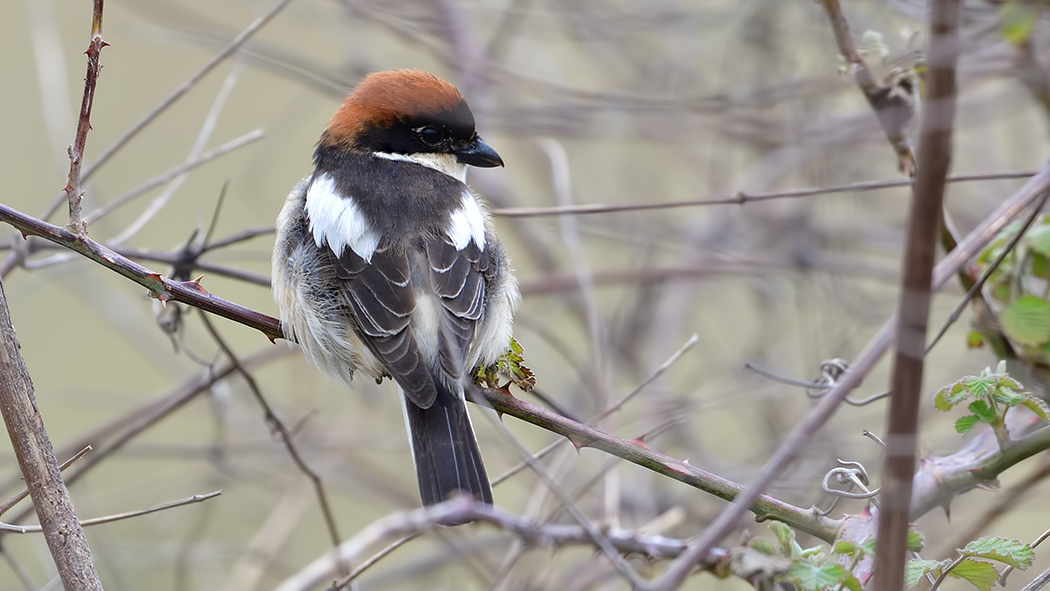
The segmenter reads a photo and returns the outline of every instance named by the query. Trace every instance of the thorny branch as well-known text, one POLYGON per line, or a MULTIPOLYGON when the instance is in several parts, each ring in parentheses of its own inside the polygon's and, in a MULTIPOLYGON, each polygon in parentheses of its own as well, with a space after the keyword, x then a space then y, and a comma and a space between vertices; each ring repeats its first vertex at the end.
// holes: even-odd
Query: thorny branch
POLYGON ((69 230, 75 234, 84 234, 87 230, 81 218, 81 201, 82 197, 81 178, 81 169, 88 131, 91 127, 90 119, 94 100, 95 89, 100 69, 100 53, 102 48, 108 45, 102 38, 103 0, 94 0, 91 40, 86 53, 88 62, 84 91, 74 144, 69 148, 70 167, 67 184, 64 189, 69 203, 69 230))

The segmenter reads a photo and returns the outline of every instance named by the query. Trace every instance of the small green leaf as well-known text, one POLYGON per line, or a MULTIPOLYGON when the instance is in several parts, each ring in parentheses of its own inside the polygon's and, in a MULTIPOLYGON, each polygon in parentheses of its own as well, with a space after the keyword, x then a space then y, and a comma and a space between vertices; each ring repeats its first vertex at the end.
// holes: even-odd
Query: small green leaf
POLYGON ((857 550, 857 546, 852 541, 840 540, 835 543, 833 549, 833 553, 853 556, 857 550))
POLYGON ((829 564, 817 565, 806 562, 795 562, 789 574, 790 579, 801 589, 808 591, 818 591, 822 588, 843 583, 848 578, 848 573, 843 565, 835 564, 829 564))
POLYGON ((936 393, 934 402, 937 409, 943 411, 948 411, 955 405, 969 397, 969 393, 963 386, 963 382, 959 381, 942 388, 936 393))
POLYGON ((985 400, 976 400, 966 407, 983 422, 990 423, 994 421, 997 417, 996 412, 985 400))
POLYGON ((775 546, 767 540, 763 539, 756 539, 751 541, 748 545, 752 548, 767 555, 774 556, 778 555, 775 546))
POLYGON ((870 556, 874 556, 876 551, 876 541, 872 536, 871 538, 865 539, 865 541, 861 543, 860 548, 866 555, 870 556))
POLYGON ((847 577, 842 584, 850 591, 864 591, 863 586, 857 578, 851 573, 847 573, 847 577))
POLYGON ((784 523, 777 521, 770 521, 769 527, 773 532, 780 544, 780 555, 790 558, 797 558, 802 552, 800 545, 796 542, 794 530, 784 523))
POLYGON ((1032 226, 1028 231, 1024 237, 1024 243, 1039 254, 1050 256, 1050 226, 1044 223, 1032 226))
POLYGON ((963 579, 967 580, 981 591, 990 591, 998 579, 1000 574, 994 565, 987 562, 979 561, 968 558, 957 565, 949 574, 951 577, 963 579))
POLYGON ((1031 395, 1025 395, 1021 404, 1027 407, 1045 422, 1050 422, 1050 409, 1042 399, 1031 395))
POLYGON ((1045 279, 1050 277, 1050 259, 1042 254, 1037 253, 1032 255, 1031 260, 1032 270, 1032 274, 1037 277, 1045 279))
POLYGON ((1005 333, 1013 340, 1021 344, 1036 346, 1050 341, 1050 303, 1040 297, 1032 295, 1026 295, 1008 305, 1001 314, 1001 322, 1005 333))
POLYGON ((981 376, 970 376, 962 380, 963 387, 973 396, 979 398, 986 398, 990 396, 996 387, 999 379, 986 370, 987 374, 983 372, 981 376))
POLYGON ((993 397, 995 401, 1010 407, 1015 406, 1023 402, 1026 394, 1018 392, 1008 387, 1001 387, 996 389, 993 397))
POLYGON ((924 536, 920 532, 913 530, 909 530, 906 540, 906 547, 909 552, 919 552, 924 548, 925 542, 924 536))
POLYGON ((963 556, 982 558, 997 561, 1022 570, 1031 566, 1034 556, 1032 548, 1028 545, 1016 540, 999 537, 983 537, 969 543, 959 551, 963 556))
POLYGON ((968 348, 981 348, 984 344, 984 337, 978 330, 972 330, 968 333, 966 343, 968 348))
POLYGON ((913 588, 919 584, 924 576, 929 573, 935 576, 939 576, 943 565, 940 561, 916 559, 910 560, 906 563, 904 581, 905 587, 909 589, 913 588))
POLYGON ((1020 45, 1026 42, 1032 34, 1038 19, 1038 13, 1036 8, 1015 0, 1011 0, 1002 6, 1000 13, 1000 19, 1003 37, 1008 41, 1016 45, 1020 45))
POLYGON ((979 417, 975 415, 967 415, 962 417, 956 421, 955 426, 956 431, 961 434, 966 434, 976 426, 982 422, 979 417))

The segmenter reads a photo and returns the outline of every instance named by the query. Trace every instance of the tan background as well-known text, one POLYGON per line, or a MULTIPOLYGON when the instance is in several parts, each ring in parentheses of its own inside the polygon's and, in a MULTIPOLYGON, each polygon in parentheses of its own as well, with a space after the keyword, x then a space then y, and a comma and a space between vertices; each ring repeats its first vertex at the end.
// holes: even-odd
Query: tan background
MULTIPOLYGON (((86 212, 185 160, 225 79, 237 77, 206 150, 260 128, 266 138, 195 170, 130 246, 171 252, 209 221, 224 182, 229 190, 214 236, 272 224, 287 190, 311 169, 312 145, 346 91, 367 71, 401 67, 425 68, 459 84, 477 116, 480 133, 503 155, 507 168, 472 172, 471 183, 500 207, 557 205, 545 137, 565 148, 575 203, 629 203, 671 200, 899 177, 894 157, 854 85, 841 74, 827 20, 812 0, 731 2, 347 1, 296 0, 246 45, 238 57, 219 66, 114 157, 87 183, 86 212)), ((650 446, 736 481, 745 483, 811 403, 800 390, 768 381, 743 368, 748 360, 790 376, 813 379, 823 359, 853 356, 892 311, 908 190, 896 189, 749 204, 577 217, 497 220, 527 292, 515 331, 544 394, 583 418, 635 387, 695 333, 700 342, 666 375, 602 427, 625 437, 665 428, 650 446), (605 279, 588 296, 577 287, 589 269, 605 279), (645 270, 667 270, 660 279, 636 277, 645 270)), ((222 488, 221 498, 91 530, 87 533, 107 589, 269 589, 300 569, 329 546, 311 487, 270 432, 241 378, 222 383, 134 440, 71 488, 80 517, 101 516, 222 488), (269 555, 247 550, 259 542, 272 547, 269 555)), ((56 447, 63 447, 205 371, 185 350, 210 362, 218 355, 195 313, 186 313, 184 345, 177 350, 157 325, 144 290, 93 264, 75 258, 32 270, 16 269, 3 280, 42 412, 56 447)), ((62 189, 80 99, 90 21, 90 1, 8 0, 0 43, 4 91, 0 113, 0 176, 4 203, 38 216, 62 189)), ((266 365, 254 375, 328 487, 344 538, 385 514, 417 504, 414 480, 394 388, 363 382, 355 393, 328 382, 293 353, 266 365)), ((87 151, 88 164, 271 4, 264 2, 112 0, 106 4, 103 64, 87 151)), ((954 171, 1025 170, 1043 165, 1047 119, 1011 70, 1011 48, 1000 43, 994 29, 971 39, 963 70, 954 171)), ((549 465, 593 518, 637 528, 669 510, 681 516, 663 534, 695 536, 723 504, 694 490, 622 463, 601 477, 608 458, 597 451, 562 451, 549 465)), ((428 534, 366 573, 363 589, 487 589, 497 577, 512 539, 487 526, 428 534)), ((864 462, 877 480, 879 452, 859 431, 883 429, 884 402, 860 409, 843 407, 771 493, 798 505, 827 504, 818 484, 836 457, 864 462)), ((617 589, 625 586, 590 549, 529 550, 503 581, 506 589, 617 589)), ((846 2, 855 30, 880 30, 895 57, 922 47, 921 23, 878 2, 846 2)), ((964 349, 965 319, 929 358, 928 390, 994 363, 987 352, 964 349)), ((1018 180, 953 185, 947 200, 960 225, 967 229, 1020 184, 1018 180)), ((935 558, 998 492, 976 491, 954 504, 951 524, 940 511, 921 520, 935 558)), ((518 513, 547 515, 556 505, 533 475, 522 473, 496 489, 496 503, 518 513)), ((6 535, 1 548, 40 585, 55 577, 41 537, 6 535)), ((207 261, 267 274, 272 236, 208 254, 207 261)), ((1026 501, 987 533, 1031 540, 1047 527, 1041 501, 1026 501)), ((206 274, 203 285, 218 295, 270 314, 277 312, 266 288, 206 274)), ((475 421, 492 476, 518 463, 516 453, 478 412, 475 421)), ((949 453, 961 445, 950 424, 927 404, 920 446, 926 452, 949 453)), ((89 227, 92 238, 106 242, 135 220, 160 190, 155 190, 89 227)), ((265 338, 239 325, 216 321, 239 355, 274 349, 265 338)), ((17 491, 15 462, 7 446, 0 456, 1 497, 17 491)), ((555 437, 509 418, 504 422, 533 450, 555 437)), ((955 284, 936 300, 933 325, 939 327, 961 295, 955 284)), ((885 389, 886 360, 857 393, 866 396, 885 389)), ((0 560, 0 591, 23 589, 9 562, 0 560)), ((745 588, 702 573, 689 588, 745 588)), ((1002 478, 1006 487, 1032 469, 1024 464, 1002 478)), ((768 535, 765 525, 744 523, 749 535, 768 535)), ((856 512, 860 503, 843 503, 835 513, 856 512)))

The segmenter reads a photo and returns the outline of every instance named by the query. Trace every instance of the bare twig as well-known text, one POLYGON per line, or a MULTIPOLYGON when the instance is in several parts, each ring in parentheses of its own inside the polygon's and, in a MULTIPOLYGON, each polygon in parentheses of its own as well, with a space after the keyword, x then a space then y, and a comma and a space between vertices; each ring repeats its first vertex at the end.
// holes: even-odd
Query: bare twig
POLYGON ((104 266, 149 289, 152 296, 163 302, 172 301, 182 302, 245 325, 260 331, 272 340, 283 338, 278 320, 208 293, 198 282, 178 282, 162 276, 126 258, 85 236, 78 236, 69 231, 24 214, 0 203, 0 220, 15 226, 25 235, 39 236, 76 252, 104 266))
POLYGON ((3 287, 0 282, 0 381, 0 409, 21 471, 24 477, 46 540, 60 577, 65 588, 87 591, 101 591, 102 587, 92 559, 91 551, 78 521, 49 438, 37 406, 30 377, 24 361, 11 319, 3 287))
POLYGON ((86 53, 88 62, 84 90, 75 139, 73 145, 69 148, 70 168, 67 183, 64 189, 69 206, 69 229, 75 234, 84 234, 86 229, 81 217, 82 182, 81 169, 87 135, 91 127, 90 118, 94 100, 95 89, 100 69, 100 53, 102 48, 108 45, 102 38, 103 0, 94 0, 92 23, 91 40, 86 53))
MULTIPOLYGON (((278 0, 270 10, 256 19, 199 70, 178 86, 175 90, 128 130, 83 171, 83 180, 87 179, 144 128, 186 93, 214 68, 235 52, 274 17, 287 6, 290 0, 278 0)), ((45 220, 51 217, 56 208, 52 207, 42 216, 45 220)))
MULTIPOLYGON (((209 493, 201 494, 139 510, 79 521, 82 527, 86 527, 119 521, 169 509, 202 502, 221 495, 223 491, 216 491, 209 493)), ((38 533, 42 531, 41 526, 14 526, 22 533, 38 533)))
MULTIPOLYGON (((888 180, 865 181, 825 187, 802 188, 778 191, 760 192, 738 192, 734 194, 699 199, 663 202, 650 202, 615 205, 605 204, 588 204, 546 207, 512 208, 497 208, 490 210, 494 216, 509 217, 539 217, 543 216, 601 214, 631 211, 658 210, 685 207, 720 205, 743 205, 748 203, 788 198, 799 198, 833 193, 860 192, 910 186, 912 182, 910 179, 886 179, 888 180)), ((1038 171, 999 172, 958 174, 948 177, 947 182, 963 182, 1025 178, 1033 177, 1038 171)))
MULTIPOLYGON (((319 503, 333 547, 337 548, 341 539, 332 509, 329 502, 323 480, 316 472, 309 467, 296 446, 292 434, 272 409, 251 373, 244 368, 237 357, 211 323, 206 314, 202 312, 201 317, 206 328, 223 353, 248 385, 250 390, 263 411, 266 424, 278 434, 293 461, 301 472, 310 479, 319 503)), ((346 574, 349 570, 348 566, 340 563, 340 574, 346 574)))
MULTIPOLYGON (((519 537, 530 546, 550 548, 571 545, 594 545, 588 534, 581 526, 556 524, 550 525, 539 524, 496 507, 480 503, 469 497, 461 496, 433 506, 392 514, 372 523, 340 546, 340 552, 344 557, 352 559, 358 556, 368 547, 384 539, 415 534, 432 529, 443 523, 470 521, 486 522, 519 537)), ((684 541, 660 536, 644 536, 632 531, 619 528, 612 528, 607 532, 608 538, 620 552, 635 553, 657 559, 677 556, 685 547, 684 541)), ((330 575, 332 568, 330 559, 325 557, 316 561, 285 581, 278 587, 278 591, 294 591, 312 588, 330 575)), ((716 549, 705 558, 704 565, 711 565, 729 557, 724 549, 716 549)), ((352 577, 343 577, 327 589, 331 591, 346 585, 352 577)))
MULTIPOLYGON (((7 501, 0 505, 0 514, 1 516, 30 494, 28 488, 21 491, 7 501)), ((88 445, 60 465, 58 470, 63 471, 91 450, 92 446, 88 445)))
MULTIPOLYGON (((561 416, 546 409, 532 405, 517 398, 502 390, 477 388, 471 392, 476 396, 479 391, 488 403, 497 411, 520 419, 566 437, 578 448, 589 447, 602 451, 727 500, 734 500, 743 489, 740 485, 681 461, 652 450, 640 442, 621 438, 561 416)), ((776 519, 824 540, 832 542, 841 524, 837 521, 817 516, 811 510, 799 508, 762 494, 750 502, 749 506, 759 520, 776 519)))

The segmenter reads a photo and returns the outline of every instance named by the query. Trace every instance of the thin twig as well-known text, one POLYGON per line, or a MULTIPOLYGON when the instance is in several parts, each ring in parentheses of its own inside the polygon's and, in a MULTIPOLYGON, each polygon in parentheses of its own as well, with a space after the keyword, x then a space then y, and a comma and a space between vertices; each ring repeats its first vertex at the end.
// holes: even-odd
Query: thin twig
MULTIPOLYGON (((144 128, 192 88, 213 69, 236 51, 275 16, 286 7, 290 0, 279 0, 270 10, 256 19, 201 68, 181 84, 169 95, 120 137, 84 170, 82 179, 86 180, 144 128)), ((41 218, 47 220, 54 212, 60 200, 50 208, 41 218)))
POLYGON ((147 288, 153 296, 163 302, 172 301, 182 302, 245 325, 260 331, 272 340, 283 337, 278 320, 242 306, 210 294, 197 282, 178 282, 162 276, 126 258, 85 236, 78 236, 66 229, 51 225, 0 203, 0 220, 16 227, 25 235, 33 235, 41 237, 79 253, 100 264, 147 288))
MULTIPOLYGON (((18 503, 29 495, 29 491, 27 487, 7 501, 0 505, 0 516, 5 513, 18 503)), ((89 444, 60 465, 58 470, 63 471, 87 453, 93 449, 89 444)))
MULTIPOLYGON (((570 545, 594 545, 588 534, 581 526, 559 524, 543 525, 491 505, 480 503, 470 497, 461 496, 436 505, 391 514, 370 524, 340 546, 340 555, 353 560, 370 546, 386 538, 413 535, 430 530, 443 523, 473 521, 489 523, 523 540, 527 545, 544 548, 554 548, 570 545)), ((633 531, 611 527, 607 532, 610 541, 620 552, 641 554, 656 559, 674 557, 685 549, 685 541, 661 536, 645 536, 633 531)), ((313 588, 331 574, 331 558, 324 557, 317 560, 280 584, 276 591, 298 591, 313 588)), ((723 549, 716 549, 705 558, 704 565, 712 565, 728 558, 728 552, 723 549)), ((350 581, 348 576, 333 583, 327 591, 333 591, 350 581)))
MULTIPOLYGON (((329 503, 324 483, 320 476, 307 465, 294 442, 292 434, 272 409, 251 373, 244 368, 237 357, 212 324, 207 315, 201 312, 201 319, 209 333, 223 353, 248 385, 251 392, 263 411, 264 420, 271 429, 278 434, 293 461, 299 469, 312 482, 334 549, 338 548, 341 539, 333 512, 329 503)), ((349 573, 349 566, 339 561, 340 574, 349 573)))
MULTIPOLYGON (((743 205, 748 203, 787 198, 799 198, 833 193, 860 192, 910 186, 912 181, 908 179, 890 179, 886 180, 865 181, 825 187, 802 188, 778 191, 746 193, 742 191, 733 194, 700 199, 663 202, 652 202, 616 205, 604 204, 589 204, 565 206, 491 209, 491 215, 505 217, 538 217, 542 216, 599 214, 633 211, 656 210, 689 207, 719 205, 743 205)), ((1032 176, 1039 171, 997 172, 959 174, 948 177, 947 182, 959 182, 1027 178, 1032 176)))
MULTIPOLYGON (((215 491, 210 493, 196 495, 182 499, 139 510, 94 518, 80 521, 81 526, 86 527, 119 521, 169 509, 202 502, 221 495, 223 491, 215 491)), ((23 533, 41 533, 41 526, 16 526, 23 533)))
POLYGON ((81 218, 82 180, 81 170, 88 131, 91 129, 90 117, 94 101, 94 95, 100 68, 100 53, 102 48, 108 45, 102 37, 103 7, 103 0, 94 0, 92 23, 91 40, 86 53, 88 62, 83 95, 75 139, 68 151, 70 162, 68 179, 64 190, 69 206, 69 229, 75 234, 85 234, 86 228, 81 218))

